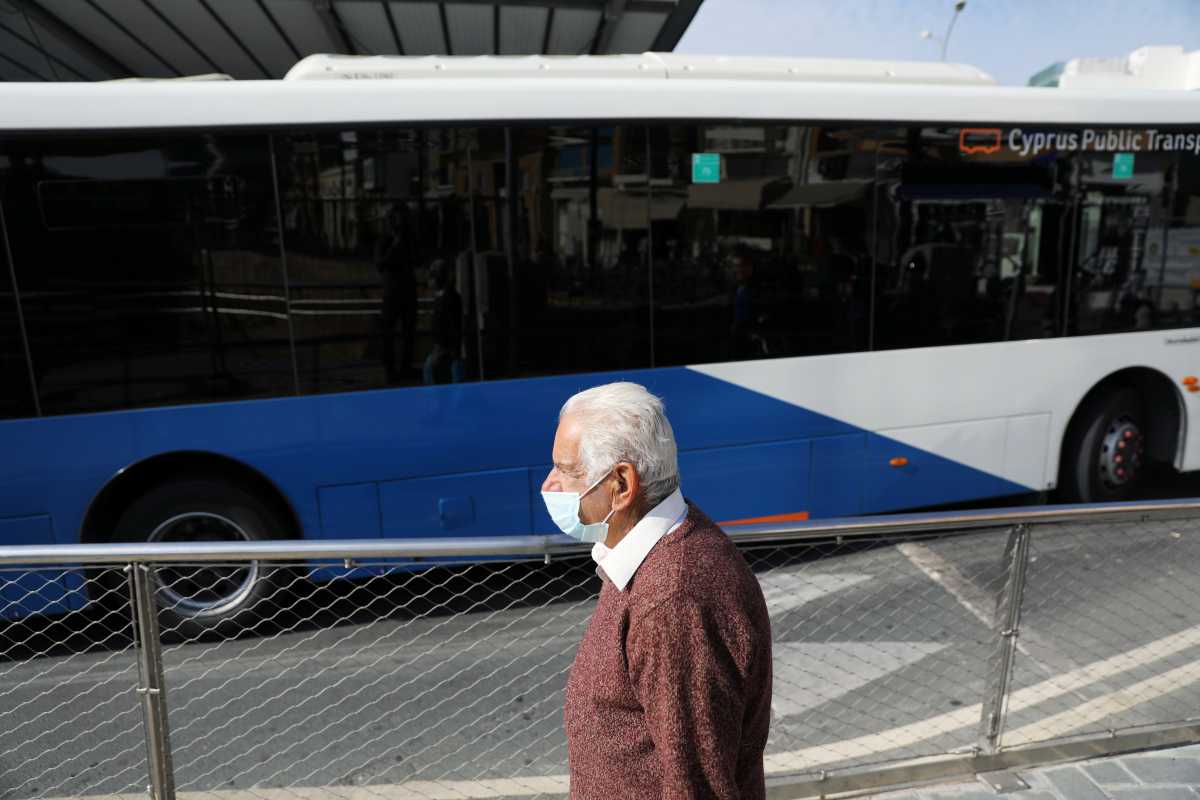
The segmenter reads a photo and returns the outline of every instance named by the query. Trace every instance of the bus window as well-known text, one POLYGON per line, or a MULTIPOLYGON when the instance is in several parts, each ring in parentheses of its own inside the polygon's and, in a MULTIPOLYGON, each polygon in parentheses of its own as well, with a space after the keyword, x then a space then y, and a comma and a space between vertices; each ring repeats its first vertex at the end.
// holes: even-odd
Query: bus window
MULTIPOLYGON (((16 294, 11 280, 12 272, 7 256, 8 250, 3 215, 0 213, 0 419, 31 416, 35 416, 34 396, 29 378, 30 374, 19 318, 16 294)), ((6 182, 4 173, 5 159, 0 155, 0 199, 6 182)))
POLYGON ((628 153, 621 128, 461 127, 429 129, 387 129, 276 137, 276 142, 301 386, 305 392, 444 383, 649 366, 649 318, 644 265, 645 228, 639 203, 613 180, 628 166, 613 154, 628 153))
POLYGON ((189 136, 185 137, 13 139, 0 146, 8 163, 3 201, 42 412, 50 414, 293 394, 294 384, 267 140, 262 136, 189 136))
POLYGON ((874 144, 869 128, 832 129, 797 126, 725 124, 650 128, 656 361, 659 366, 853 351, 866 348, 871 257, 874 144), (713 174, 703 174, 705 161, 712 165, 713 174))
POLYGON ((464 245, 463 204, 436 167, 443 145, 441 132, 398 128, 276 136, 275 143, 299 378, 303 392, 331 392, 421 383, 421 356, 429 349, 431 296, 428 286, 430 267, 437 258, 450 258, 464 245))
POLYGON ((651 366, 644 146, 634 141, 635 127, 534 126, 496 131, 495 154, 508 136, 514 193, 508 194, 508 176, 497 166, 502 188, 495 200, 477 197, 476 204, 497 209, 493 216, 502 223, 495 230, 476 228, 484 243, 503 253, 503 262, 509 264, 509 308, 501 311, 499 327, 483 339, 495 342, 489 356, 493 376, 523 376, 631 369, 651 366), (505 238, 505 222, 512 220, 512 237, 505 238))
POLYGON ((873 349, 950 345, 1052 336, 1058 329, 1055 301, 1063 223, 1068 207, 1054 191, 1059 158, 1055 151, 1026 156, 1003 146, 1008 139, 1000 129, 923 127, 888 130, 882 135, 877 164, 880 193, 873 349))
POLYGON ((1128 172, 1115 171, 1113 152, 1085 152, 1078 154, 1074 188, 1079 202, 1076 214, 1078 229, 1068 331, 1074 334, 1108 333, 1156 328, 1188 327, 1195 324, 1197 303, 1200 293, 1200 159, 1186 151, 1136 152, 1128 172))

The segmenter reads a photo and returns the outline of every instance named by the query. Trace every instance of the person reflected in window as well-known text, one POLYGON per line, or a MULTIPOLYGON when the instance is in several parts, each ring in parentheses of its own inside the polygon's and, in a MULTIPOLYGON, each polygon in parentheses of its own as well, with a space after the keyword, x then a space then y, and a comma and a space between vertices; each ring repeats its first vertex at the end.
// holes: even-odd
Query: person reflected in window
POLYGON ((381 314, 382 356, 387 384, 395 384, 414 378, 412 365, 417 305, 416 284, 403 233, 403 220, 401 208, 393 207, 386 217, 387 230, 376 246, 375 263, 383 282, 384 295, 381 314), (395 328, 398 320, 401 325, 401 358, 398 366, 395 359, 395 328))
POLYGON ((450 271, 443 259, 437 259, 430 265, 429 272, 430 285, 434 293, 434 299, 431 330, 433 339, 433 346, 424 363, 423 377, 426 385, 462 382, 464 375, 464 363, 461 357, 462 347, 463 309, 461 297, 455 288, 450 271))
POLYGON ((749 359, 761 354, 761 341, 755 332, 755 323, 752 284, 754 276, 754 265, 746 251, 737 251, 734 256, 734 270, 736 285, 733 300, 733 318, 731 330, 735 359, 749 359))

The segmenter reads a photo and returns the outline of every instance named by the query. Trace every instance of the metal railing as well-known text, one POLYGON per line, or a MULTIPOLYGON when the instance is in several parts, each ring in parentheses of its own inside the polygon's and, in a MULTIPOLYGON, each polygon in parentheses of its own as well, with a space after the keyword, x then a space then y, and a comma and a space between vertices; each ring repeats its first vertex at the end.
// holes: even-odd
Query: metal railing
MULTIPOLYGON (((0 800, 100 796, 206 797, 236 799, 558 797, 569 788, 561 711, 567 672, 600 586, 586 548, 557 537, 0 547, 0 604, 29 607, 45 596, 55 612, 5 621, 0 653, 0 800)), ((765 762, 772 797, 810 797, 940 780, 1025 765, 1200 740, 1200 501, 909 515, 730 530, 762 584, 775 636, 773 722, 765 762)))

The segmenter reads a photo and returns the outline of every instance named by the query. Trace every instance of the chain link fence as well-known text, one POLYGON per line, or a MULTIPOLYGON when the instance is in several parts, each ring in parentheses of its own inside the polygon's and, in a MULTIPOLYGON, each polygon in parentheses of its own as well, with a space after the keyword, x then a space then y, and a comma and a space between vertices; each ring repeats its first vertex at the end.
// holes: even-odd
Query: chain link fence
MULTIPOLYGON (((569 787, 561 712, 567 674, 600 587, 594 564, 580 548, 533 536, 513 541, 509 556, 479 562, 449 557, 463 542, 341 542, 1 549, 4 652, 0 661, 0 799, 137 796, 243 799, 561 797, 569 787)), ((1061 759, 1075 741, 1117 752, 1141 731, 1195 730, 1200 714, 1200 569, 1200 504, 1144 504, 1131 507, 873 519, 789 529, 737 529, 733 534, 764 589, 774 633, 773 723, 764 765, 777 796, 800 796, 899 783, 1035 759, 1046 745, 1061 759)), ((467 550, 497 553, 501 543, 475 540, 467 550)))

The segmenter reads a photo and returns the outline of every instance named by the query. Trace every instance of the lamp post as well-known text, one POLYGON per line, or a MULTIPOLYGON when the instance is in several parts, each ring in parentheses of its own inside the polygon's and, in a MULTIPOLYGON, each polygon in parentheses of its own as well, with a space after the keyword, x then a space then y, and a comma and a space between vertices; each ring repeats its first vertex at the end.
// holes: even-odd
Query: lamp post
POLYGON ((959 14, 966 8, 966 0, 957 0, 954 5, 954 13, 950 21, 946 34, 942 37, 938 37, 928 30, 923 30, 919 33, 921 38, 928 41, 941 41, 941 61, 946 61, 947 48, 954 26, 959 14))

